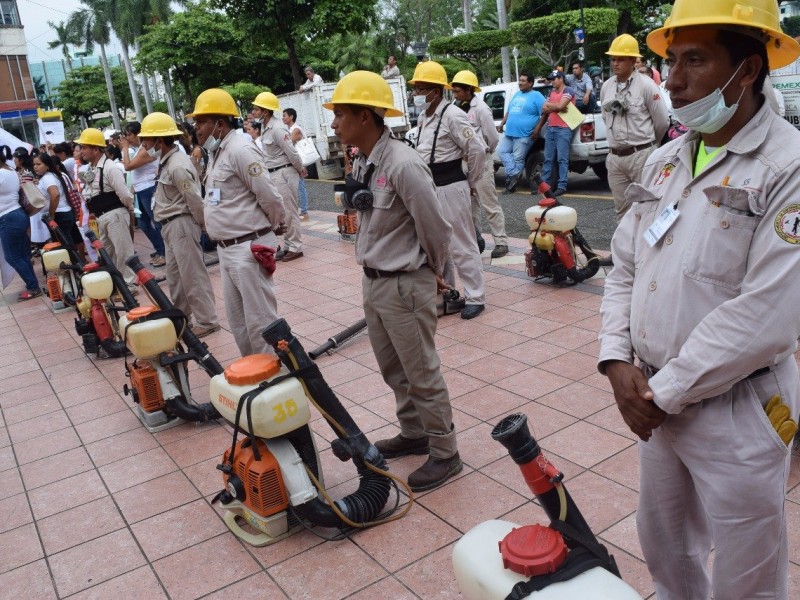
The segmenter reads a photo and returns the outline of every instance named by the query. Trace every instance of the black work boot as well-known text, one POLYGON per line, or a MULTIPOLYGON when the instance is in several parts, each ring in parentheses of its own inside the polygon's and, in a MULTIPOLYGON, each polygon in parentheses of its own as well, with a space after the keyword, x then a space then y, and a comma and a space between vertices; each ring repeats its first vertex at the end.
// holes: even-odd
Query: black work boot
POLYGON ((410 439, 399 434, 394 437, 389 439, 379 440, 374 444, 381 453, 384 458, 395 458, 410 455, 424 455, 429 453, 429 445, 427 436, 422 438, 414 439, 410 439))
POLYGON ((410 474, 408 478, 408 483, 412 491, 419 492, 430 490, 438 487, 444 483, 450 478, 457 474, 463 469, 463 464, 457 452, 454 456, 444 459, 438 459, 430 456, 424 465, 410 474))

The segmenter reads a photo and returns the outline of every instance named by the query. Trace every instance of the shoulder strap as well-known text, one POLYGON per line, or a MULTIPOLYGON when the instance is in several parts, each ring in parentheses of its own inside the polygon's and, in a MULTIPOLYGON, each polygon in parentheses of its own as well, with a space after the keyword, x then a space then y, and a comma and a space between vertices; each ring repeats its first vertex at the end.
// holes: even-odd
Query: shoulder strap
POLYGON ((440 115, 440 120, 435 130, 434 135, 429 163, 429 164, 433 164, 435 161, 435 154, 436 146, 441 125, 443 120, 443 116, 446 111, 452 104, 446 104, 442 111, 440 115))

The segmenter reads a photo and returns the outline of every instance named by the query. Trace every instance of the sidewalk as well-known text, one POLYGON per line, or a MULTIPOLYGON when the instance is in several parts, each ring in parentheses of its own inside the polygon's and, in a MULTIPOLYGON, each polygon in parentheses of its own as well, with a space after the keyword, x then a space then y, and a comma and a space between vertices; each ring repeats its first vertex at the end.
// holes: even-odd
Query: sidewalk
MULTIPOLYGON (((219 507, 209 502, 223 485, 216 466, 230 441, 228 426, 187 424, 153 435, 140 424, 121 388, 126 381, 122 359, 98 361, 85 356, 73 326, 74 311, 53 315, 46 297, 16 304, 21 285, 18 279, 0 296, 0 599, 93 598, 173 599, 216 598, 405 600, 461 598, 451 568, 452 547, 462 534, 484 520, 501 518, 521 524, 547 521, 509 455, 489 435, 493 426, 508 413, 525 412, 534 434, 553 464, 566 474, 565 484, 591 526, 616 558, 624 579, 645 598, 654 598, 653 587, 642 559, 635 526, 638 482, 635 438, 619 417, 607 380, 595 371, 602 277, 561 290, 535 283, 524 274, 525 239, 511 239, 512 255, 492 261, 485 252, 487 311, 469 322, 454 315, 440 319, 437 340, 453 408, 464 472, 439 489, 415 496, 415 504, 404 519, 359 532, 344 541, 326 542, 305 531, 264 549, 244 545, 225 528, 219 507)), ((304 226, 304 258, 278 265, 275 279, 280 311, 308 352, 362 317, 360 276, 351 245, 337 240, 334 213, 314 212, 304 226)), ((327 381, 371 441, 396 434, 393 396, 382 380, 365 333, 318 362, 327 381)), ((355 490, 355 468, 333 457, 329 444, 334 434, 320 417, 313 422, 327 487, 337 499, 355 490)), ((800 456, 794 455, 787 507, 791 564, 790 597, 800 597, 800 456)), ((217 359, 225 365, 239 356, 225 319, 218 265, 210 268, 223 330, 204 339, 217 359)), ((208 377, 194 366, 190 378, 194 397, 207 402, 208 377)), ((390 470, 405 477, 425 460, 417 456, 390 461, 390 470)), ((137 250, 142 257, 150 253, 146 238, 137 231, 137 250)))

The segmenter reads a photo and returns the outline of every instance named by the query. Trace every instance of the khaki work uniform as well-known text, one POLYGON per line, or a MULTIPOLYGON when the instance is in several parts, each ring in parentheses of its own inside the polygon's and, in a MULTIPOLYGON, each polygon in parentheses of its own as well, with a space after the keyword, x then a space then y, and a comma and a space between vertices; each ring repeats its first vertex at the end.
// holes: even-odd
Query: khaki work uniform
POLYGON ((266 163, 270 177, 276 186, 283 200, 286 214, 286 222, 287 230, 283 237, 286 251, 297 252, 302 252, 302 243, 301 226, 299 216, 299 174, 304 168, 301 160, 291 140, 291 136, 288 129, 279 118, 273 115, 271 119, 263 124, 264 130, 261 137, 266 163))
POLYGON ((485 212, 494 241, 495 246, 503 245, 507 246, 507 237, 503 209, 499 203, 495 180, 494 162, 492 156, 499 142, 500 137, 495 126, 491 110, 479 97, 472 97, 467 115, 468 119, 485 144, 486 148, 486 159, 483 173, 476 186, 477 195, 471 195, 471 204, 472 218, 476 228, 481 229, 481 205, 485 212))
POLYGON ((449 394, 440 369, 440 361, 434 341, 438 321, 436 308, 437 290, 436 275, 441 272, 447 257, 451 229, 444 217, 429 170, 417 154, 404 143, 390 138, 387 128, 367 159, 361 153, 355 158, 353 176, 363 182, 369 163, 376 165, 368 185, 374 196, 373 208, 359 213, 360 223, 355 245, 356 259, 365 271, 362 281, 364 310, 371 344, 383 377, 395 394, 397 414, 402 435, 413 440, 428 436, 431 457, 450 459, 457 451, 449 394))
POLYGON ((222 140, 219 148, 209 160, 205 185, 206 191, 204 211, 206 230, 211 238, 217 241, 227 319, 242 356, 272 351, 260 335, 262 330, 278 318, 277 303, 273 287, 273 279, 255 259, 250 249, 251 243, 277 248, 277 238, 272 231, 272 226, 283 221, 284 215, 283 201, 264 164, 264 156, 251 141, 233 131, 222 140))
POLYGON ((600 97, 603 119, 606 125, 609 150, 606 160, 608 175, 608 182, 614 198, 616 219, 618 223, 630 206, 630 202, 625 197, 625 189, 632 183, 640 181, 642 170, 649 156, 662 140, 669 126, 669 118, 667 108, 662 96, 662 92, 653 80, 635 71, 620 90, 617 84, 617 77, 613 76, 602 85, 600 97), (613 114, 610 105, 615 99, 628 105, 627 111, 613 114))
POLYGON ((154 199, 154 218, 161 226, 161 234, 164 241, 167 262, 165 274, 170 296, 174 305, 185 314, 190 324, 193 317, 200 328, 212 328, 218 325, 213 288, 203 258, 199 243, 201 232, 204 225, 203 200, 200 194, 200 185, 191 159, 174 147, 160 159, 154 199))
POLYGON ((450 255, 444 269, 443 276, 448 285, 455 287, 455 273, 456 269, 465 289, 465 304, 485 304, 485 295, 482 260, 475 239, 475 228, 472 218, 470 190, 476 188, 484 174, 484 166, 487 159, 486 148, 480 136, 476 134, 465 113, 453 105, 441 102, 430 118, 424 113, 419 116, 420 128, 416 149, 430 169, 432 163, 453 163, 463 170, 463 159, 467 160, 467 175, 451 183, 447 183, 451 178, 444 179, 434 176, 437 194, 442 206, 443 215, 452 228, 453 233, 450 242, 450 255), (436 137, 435 156, 431 156, 433 148, 434 137, 436 137))
MULTIPOLYGON (((125 177, 121 170, 103 155, 95 166, 90 166, 86 173, 93 173, 93 180, 85 185, 82 191, 88 210, 97 217, 100 241, 128 285, 133 286, 136 282, 136 277, 132 270, 125 264, 126 260, 134 254, 133 240, 130 234, 131 219, 130 215, 133 204, 133 195, 125 183, 125 177), (115 194, 121 206, 106 211, 99 208, 110 206, 102 200, 106 193, 106 199, 115 194)), ((115 201, 111 206, 116 205, 115 201)))
POLYGON ((790 449, 777 435, 763 408, 774 394, 779 394, 796 421, 800 412, 800 386, 795 358, 800 321, 795 301, 800 295, 800 199, 800 134, 764 104, 756 115, 742 128, 696 178, 692 174, 700 135, 690 132, 653 153, 646 163, 641 184, 632 184, 626 195, 634 204, 621 221, 611 242, 615 266, 607 277, 602 308, 599 360, 642 361, 656 404, 669 414, 647 443, 639 441, 640 493, 637 523, 642 548, 660 600, 726 599, 787 599, 788 559, 784 497, 789 471, 790 449), (680 215, 652 249, 642 236, 665 207, 677 204, 680 215), (712 547, 716 550, 710 582, 705 565, 712 547))

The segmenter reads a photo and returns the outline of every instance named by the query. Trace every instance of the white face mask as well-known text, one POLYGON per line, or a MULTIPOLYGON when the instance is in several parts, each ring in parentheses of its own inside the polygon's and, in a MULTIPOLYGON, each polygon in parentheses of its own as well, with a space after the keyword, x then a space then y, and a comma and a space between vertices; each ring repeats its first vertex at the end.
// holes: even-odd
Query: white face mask
POLYGON ((206 140, 202 147, 210 153, 214 153, 219 147, 221 143, 221 140, 214 137, 214 133, 218 130, 216 124, 210 136, 206 140))
POLYGON ((743 64, 742 62, 722 89, 718 88, 709 95, 681 108, 674 107, 673 111, 676 118, 681 124, 692 130, 709 134, 715 133, 725 126, 733 116, 738 108, 744 89, 735 103, 730 106, 726 106, 723 94, 724 90, 740 70, 743 64))
POLYGON ((155 146, 153 146, 153 147, 147 150, 148 155, 153 158, 157 159, 161 157, 162 153, 161 149, 157 150, 155 146))
POLYGON ((413 99, 414 99, 414 103, 415 107, 416 107, 422 111, 426 111, 430 105, 430 101, 427 101, 427 97, 433 89, 429 91, 429 92, 423 95, 415 95, 413 99))

